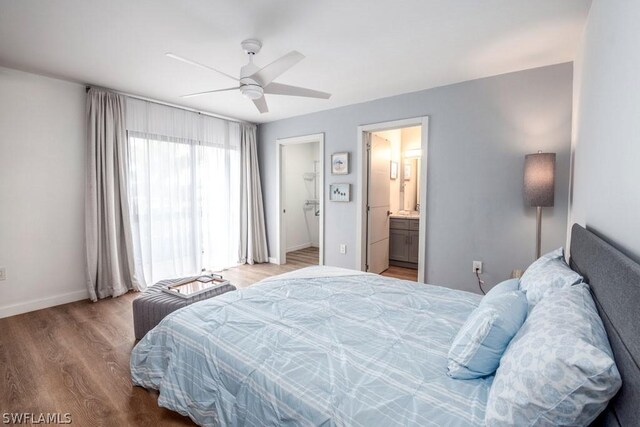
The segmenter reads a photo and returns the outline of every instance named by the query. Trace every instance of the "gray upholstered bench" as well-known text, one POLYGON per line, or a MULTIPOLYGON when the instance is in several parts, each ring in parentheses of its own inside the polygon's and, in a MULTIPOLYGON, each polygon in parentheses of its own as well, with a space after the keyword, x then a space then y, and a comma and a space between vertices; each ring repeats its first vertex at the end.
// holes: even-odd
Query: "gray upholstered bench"
POLYGON ((193 303, 206 299, 220 295, 229 291, 236 290, 236 287, 230 284, 226 284, 212 289, 188 299, 181 298, 162 291, 162 287, 184 280, 184 277, 179 279, 167 280, 161 281, 147 289, 133 301, 133 309, 134 331, 136 340, 142 339, 146 333, 157 325, 166 316, 170 313, 193 303))

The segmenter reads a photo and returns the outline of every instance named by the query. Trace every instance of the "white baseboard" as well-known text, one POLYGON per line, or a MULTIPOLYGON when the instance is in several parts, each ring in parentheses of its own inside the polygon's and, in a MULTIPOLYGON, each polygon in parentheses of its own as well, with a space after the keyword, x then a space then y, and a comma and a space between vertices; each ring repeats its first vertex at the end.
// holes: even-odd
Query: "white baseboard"
POLYGON ((302 244, 293 246, 286 249, 287 254, 289 252, 290 252, 308 248, 313 246, 311 242, 307 242, 302 244))
POLYGON ((319 248, 319 244, 317 243, 312 243, 311 242, 310 247, 316 248, 319 248))
POLYGON ((277 261, 275 257, 269 257, 268 260, 268 262, 273 264, 277 264, 277 261))
POLYGON ((87 290, 80 290, 49 297, 37 299, 5 306, 0 306, 0 318, 3 318, 25 313, 38 310, 55 306, 89 298, 87 290))

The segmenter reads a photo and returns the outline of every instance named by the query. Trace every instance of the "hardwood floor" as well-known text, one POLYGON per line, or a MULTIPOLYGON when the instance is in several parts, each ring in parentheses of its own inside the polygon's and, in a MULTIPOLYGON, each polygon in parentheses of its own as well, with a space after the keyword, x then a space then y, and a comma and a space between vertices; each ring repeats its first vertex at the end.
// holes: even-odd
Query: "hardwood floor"
POLYGON ((286 259, 287 263, 301 263, 309 265, 319 265, 319 248, 315 247, 309 247, 299 250, 286 253, 286 259))
MULTIPOLYGON (((118 298, 102 300, 96 303, 82 301, 2 319, 0 321, 0 413, 70 413, 72 424, 83 426, 176 426, 193 425, 192 420, 157 406, 157 392, 133 386, 130 379, 129 359, 134 343, 132 316, 132 300, 139 294, 131 293, 118 298)), ((221 273, 238 288, 244 288, 266 277, 318 264, 319 248, 308 248, 288 253, 286 265, 265 264, 245 265, 227 269, 221 273)), ((392 266, 382 275, 411 280, 416 280, 418 271, 392 266)))
MULTIPOLYGON (((189 419, 157 406, 157 392, 133 386, 130 380, 129 359, 134 343, 132 319, 132 300, 139 294, 131 293, 118 298, 102 300, 96 303, 82 301, 6 318, 0 320, 0 413, 70 413, 72 424, 82 426, 161 426, 194 425, 189 419)), ((317 248, 314 260, 313 251, 305 250, 289 253, 286 265, 262 264, 238 266, 221 273, 240 289, 264 278, 317 263, 317 248)))
POLYGON ((384 276, 392 277, 400 279, 413 281, 417 281, 418 271, 419 270, 402 267, 396 266, 389 266, 389 268, 380 274, 384 276))

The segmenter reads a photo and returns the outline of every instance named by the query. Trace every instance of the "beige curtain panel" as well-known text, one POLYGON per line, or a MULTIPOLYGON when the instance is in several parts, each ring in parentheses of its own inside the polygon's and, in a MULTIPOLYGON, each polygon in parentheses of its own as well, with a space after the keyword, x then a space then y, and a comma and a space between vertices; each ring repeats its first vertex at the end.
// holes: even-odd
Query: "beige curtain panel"
POLYGON ((265 226, 263 202, 257 154, 256 133, 256 126, 241 123, 241 235, 239 259, 241 263, 259 263, 268 262, 268 253, 265 226))
POLYGON ((88 91, 86 108, 87 120, 87 173, 85 217, 87 276, 87 287, 92 301, 111 296, 115 297, 132 290, 142 290, 134 275, 133 251, 127 191, 127 138, 125 124, 125 100, 123 96, 97 88, 92 88, 88 91))

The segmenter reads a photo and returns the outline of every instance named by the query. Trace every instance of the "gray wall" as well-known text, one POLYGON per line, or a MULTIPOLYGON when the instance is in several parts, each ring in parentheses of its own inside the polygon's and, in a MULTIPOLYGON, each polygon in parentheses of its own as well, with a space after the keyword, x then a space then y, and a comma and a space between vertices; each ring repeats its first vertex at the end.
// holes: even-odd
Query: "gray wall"
POLYGON ((640 3, 618 0, 597 0, 592 4, 585 31, 582 49, 576 62, 575 77, 575 98, 576 114, 574 124, 574 178, 571 220, 587 226, 603 234, 640 261, 640 84, 638 80, 640 73, 640 51, 637 46, 640 39, 640 3))
MULTIPOLYGON (((270 253, 274 257, 277 214, 275 200, 277 186, 275 139, 325 132, 325 201, 329 184, 336 182, 356 183, 355 167, 347 177, 331 175, 329 157, 333 152, 348 151, 356 157, 357 126, 367 124, 426 115, 430 116, 428 167, 428 201, 422 204, 427 214, 426 272, 428 283, 475 291, 478 285, 472 272, 472 260, 484 260, 485 279, 489 285, 508 278, 513 268, 525 268, 533 260, 535 247, 535 209, 525 207, 521 191, 524 155, 539 150, 557 152, 556 207, 543 210, 543 251, 564 245, 566 233, 569 175, 572 98, 572 63, 512 73, 401 95, 260 125, 258 131, 259 153, 270 253)), ((356 203, 325 202, 325 261, 327 265, 355 268, 356 203), (347 243, 347 254, 339 254, 340 243, 347 243)), ((352 200, 357 198, 353 187, 352 200)))

